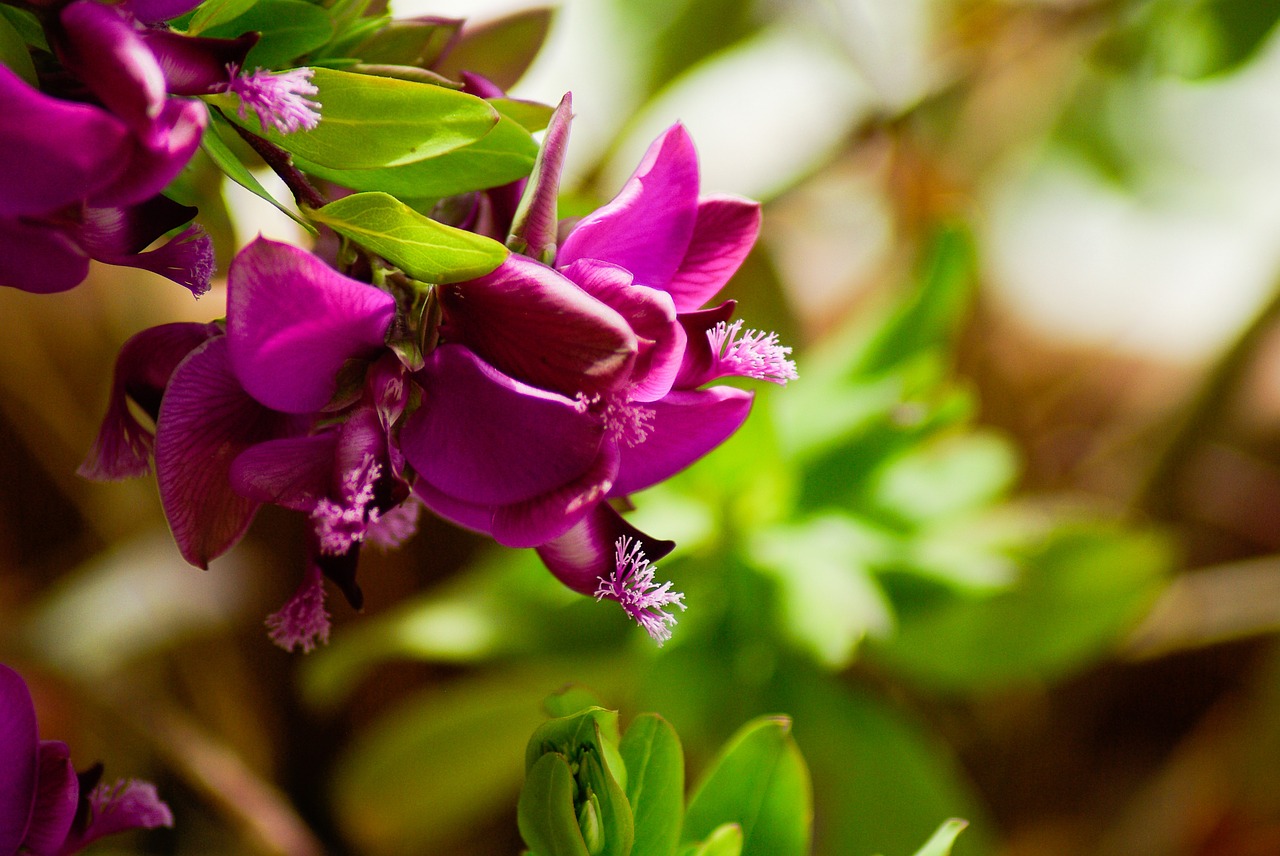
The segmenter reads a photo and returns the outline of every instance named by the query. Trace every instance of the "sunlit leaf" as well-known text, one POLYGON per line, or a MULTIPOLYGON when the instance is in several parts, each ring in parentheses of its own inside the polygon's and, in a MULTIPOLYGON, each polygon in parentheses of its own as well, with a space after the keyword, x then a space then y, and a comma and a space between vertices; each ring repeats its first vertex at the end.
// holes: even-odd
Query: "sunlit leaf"
POLYGON ((681 839, 685 842, 702 840, 724 823, 736 823, 741 826, 744 838, 742 853, 746 856, 804 856, 808 850, 812 819, 812 794, 807 767, 791 735, 791 721, 785 717, 765 717, 746 724, 725 746, 704 774, 689 803, 681 839))
POLYGON ((735 823, 726 823, 719 827, 708 836, 706 840, 698 844, 690 845, 681 851, 680 856, 738 856, 742 853, 743 841, 742 827, 735 823))
POLYGON ((206 27, 201 34, 208 37, 233 38, 247 32, 259 32, 263 36, 246 57, 245 67, 249 69, 260 67, 271 69, 287 67, 297 58, 325 44, 333 36, 333 25, 327 12, 321 7, 303 0, 257 0, 232 19, 219 14, 220 21, 206 27))
POLYGON ((540 856, 590 856, 582 836, 574 809, 575 782, 566 758, 557 753, 546 753, 528 771, 518 804, 518 822, 521 835, 526 843, 540 856))
POLYGON ((310 212, 311 217, 391 262, 416 279, 429 282, 455 282, 474 278, 490 272, 499 266, 509 253, 503 245, 486 237, 442 224, 419 213, 386 193, 358 193, 343 198, 310 212))
POLYGON ((278 201, 232 151, 227 141, 234 133, 220 113, 216 111, 210 111, 210 125, 208 131, 201 137, 201 147, 218 168, 228 177, 257 196, 267 201, 311 233, 316 235, 316 229, 309 221, 301 217, 290 207, 278 201))
POLYGON ((255 4, 258 0, 204 0, 195 10, 187 25, 187 34, 192 36, 201 35, 205 30, 232 22, 246 12, 255 4))
POLYGON ((965 820, 953 819, 943 823, 931 838, 916 852, 915 856, 950 856, 954 844, 958 836, 968 825, 965 820))
POLYGON ((635 833, 633 856, 673 856, 678 843, 684 806, 684 761, 679 739, 671 725, 655 714, 642 714, 633 721, 621 739, 619 750, 628 775, 626 793, 634 817, 635 833))

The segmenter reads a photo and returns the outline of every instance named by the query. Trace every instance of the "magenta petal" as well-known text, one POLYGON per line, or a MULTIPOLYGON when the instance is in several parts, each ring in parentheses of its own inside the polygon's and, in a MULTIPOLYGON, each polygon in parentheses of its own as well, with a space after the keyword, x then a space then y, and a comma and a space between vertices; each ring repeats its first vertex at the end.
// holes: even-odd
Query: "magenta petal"
POLYGON ((698 309, 715 296, 739 268, 753 246, 759 234, 761 219, 760 205, 756 202, 732 196, 703 197, 699 202, 693 235, 685 257, 666 288, 673 298, 678 311, 687 312, 698 309))
POLYGON ((549 570, 566 586, 582 594, 594 596, 600 581, 609 578, 616 568, 616 545, 619 537, 628 537, 642 545, 642 550, 650 561, 657 561, 668 554, 676 546, 672 541, 656 539, 635 528, 607 503, 597 503, 591 511, 561 536, 538 546, 537 553, 549 570))
POLYGON ((92 194, 89 198, 90 204, 103 207, 138 204, 160 193, 184 168, 198 147, 208 118, 207 110, 201 102, 185 99, 170 99, 164 103, 153 125, 152 141, 136 143, 131 149, 123 171, 111 185, 92 194))
POLYGON ((143 23, 154 23, 170 20, 179 17, 199 5, 202 0, 126 0, 121 6, 143 23))
POLYGON ((25 291, 44 294, 66 291, 80 284, 88 275, 89 257, 67 232, 53 226, 27 223, 16 219, 0 219, 0 285, 17 288, 25 291))
POLYGON ((418 479, 414 485, 414 495, 436 515, 461 527, 487 535, 491 535, 496 506, 461 500, 435 488, 423 479, 418 479))
POLYGON ((0 663, 0 854, 15 854, 25 839, 36 797, 37 773, 39 768, 37 723, 31 698, 25 683, 18 674, 0 663))
POLYGON ((533 499, 500 507, 495 512, 492 525, 492 536, 501 544, 512 547, 534 547, 561 535, 580 520, 605 498, 617 475, 620 462, 617 443, 605 443, 589 470, 573 481, 533 499))
POLYGON ((694 389, 720 376, 718 369, 718 354, 713 352, 708 332, 722 322, 728 323, 736 308, 736 301, 728 300, 716 307, 680 314, 679 320, 686 334, 686 346, 681 368, 675 382, 676 389, 694 389))
POLYGON ((88 797, 90 816, 87 827, 81 835, 68 843, 58 856, 76 852, 101 837, 131 830, 173 826, 173 817, 169 808, 159 797, 154 784, 139 780, 121 780, 111 785, 99 785, 88 797))
POLYGON ((230 266, 227 317, 231 362, 244 388, 259 401, 275 409, 296 414, 321 411, 334 395, 339 371, 348 359, 373 357, 384 347, 385 335, 395 313, 395 299, 383 291, 339 274, 314 256, 293 246, 259 238, 239 253, 230 266))
POLYGON ((93 257, 99 259, 140 253, 164 234, 192 221, 198 212, 197 208, 180 204, 162 195, 158 195, 138 204, 125 207, 85 207, 77 235, 79 241, 93 257))
POLYGON ((147 270, 165 277, 185 287, 197 298, 209 291, 216 266, 215 254, 211 237, 202 226, 193 225, 154 250, 140 253, 106 257, 94 256, 105 263, 147 270))
POLYGON ((45 95, 30 86, 5 66, 0 65, 0 101, 5 107, 0 113, 0 159, 9 164, 21 164, 21 169, 11 169, 0 184, 0 215, 14 216, 50 213, 84 198, 97 188, 109 184, 123 168, 131 142, 128 128, 112 115, 96 107, 63 101, 45 95), (92 140, 94 145, 85 145, 85 140, 92 140))
POLYGON ((160 408, 155 443, 155 464, 162 505, 183 558, 197 567, 207 568, 209 561, 225 552, 244 535, 260 503, 237 494, 230 484, 230 470, 237 455, 253 444, 284 432, 286 418, 263 407, 242 389, 231 369, 226 337, 217 337, 196 349, 175 369, 160 408))
POLYGON ((98 480, 117 480, 147 474, 153 442, 153 430, 140 423, 130 408, 130 399, 154 418, 158 414, 163 393, 176 366, 193 350, 219 332, 215 324, 180 322, 150 328, 135 335, 124 344, 117 358, 108 408, 94 445, 78 471, 83 477, 98 480))
POLYGON ((309 512, 320 499, 329 494, 333 480, 334 458, 338 442, 338 432, 331 430, 310 436, 268 440, 251 446, 236 457, 229 472, 231 487, 240 495, 257 502, 277 504, 290 509, 309 512))
POLYGON ((675 124, 651 145, 636 171, 613 200, 580 221, 563 243, 556 264, 563 267, 579 259, 592 258, 616 264, 630 270, 639 284, 665 289, 688 251, 697 216, 699 181, 697 157, 692 141, 683 125, 675 124))
POLYGON ((666 292, 640 285, 633 285, 630 273, 614 265, 594 260, 578 260, 562 272, 587 292, 619 313, 628 323, 638 338, 638 353, 626 394, 631 400, 645 402, 659 399, 669 391, 680 369, 686 339, 684 330, 678 322, 676 310, 671 298, 666 292))
POLYGON ((41 741, 39 748, 39 769, 37 797, 24 844, 25 848, 37 856, 56 853, 66 840, 75 818, 79 799, 80 786, 65 743, 58 741, 41 741))
POLYGON ((423 405, 406 420, 400 439, 402 449, 422 481, 439 492, 473 505, 504 505, 533 499, 577 480, 595 464, 604 431, 601 420, 577 408, 572 400, 515 381, 488 365, 462 346, 447 345, 436 348, 417 377, 423 390, 423 405))
POLYGON ((61 11, 62 43, 56 46, 65 66, 93 91, 107 108, 121 118, 147 146, 155 145, 160 130, 152 124, 159 114, 167 96, 163 71, 128 15, 118 8, 92 0, 77 0, 61 11))
POLYGON ((622 461, 617 480, 610 496, 622 496, 645 488, 662 481, 689 466, 731 436, 747 418, 753 398, 753 393, 730 387, 714 387, 709 389, 673 392, 663 399, 646 405, 653 410, 652 429, 643 443, 622 450, 622 461))
POLYGON ((173 95, 198 95, 214 93, 225 89, 231 77, 228 67, 240 68, 244 63, 248 53, 258 42, 260 35, 254 31, 233 39, 221 39, 188 36, 165 29, 143 30, 140 35, 157 60, 163 72, 167 91, 173 95))
POLYGON ((523 382, 570 396, 616 389, 628 380, 638 347, 635 335, 622 317, 556 271, 525 257, 513 253, 494 272, 477 279, 438 287, 437 292, 444 315, 443 334, 451 341, 463 344, 499 370, 523 382))
POLYGON ((557 200, 572 116, 571 94, 566 93, 550 119, 544 140, 518 208, 514 216, 508 246, 533 258, 549 263, 555 258, 558 225, 557 200))

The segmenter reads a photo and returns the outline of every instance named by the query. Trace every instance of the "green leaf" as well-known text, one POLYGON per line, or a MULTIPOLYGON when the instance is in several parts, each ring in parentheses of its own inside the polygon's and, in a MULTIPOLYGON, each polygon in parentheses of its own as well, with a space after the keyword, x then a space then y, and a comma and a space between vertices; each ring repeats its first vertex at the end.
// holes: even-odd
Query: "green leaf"
POLYGON ((411 66, 421 68, 433 67, 459 28, 461 22, 449 20, 393 20, 359 44, 352 52, 366 63, 411 66))
POLYGON ((6 16, 0 16, 0 63, 6 66, 33 87, 38 87, 38 80, 26 41, 6 16))
POLYGON ((50 50, 44 31, 39 19, 30 11, 7 5, 0 5, 0 17, 6 20, 18 33, 27 44, 45 51, 50 50))
POLYGON ((568 717, 581 712, 589 708, 603 708, 599 699, 589 690, 580 686, 570 686, 559 692, 553 694, 544 700, 543 706, 550 716, 554 718, 568 717))
POLYGON ((202 34, 205 30, 229 23, 248 11, 257 0, 205 0, 196 9, 190 19, 187 29, 187 34, 193 36, 202 34))
POLYGON ((518 99, 500 98, 494 98, 487 100, 501 115, 514 121, 530 133, 535 133, 546 128, 554 111, 552 106, 538 102, 518 99))
POLYGON ((262 37, 247 55, 244 65, 249 69, 260 67, 271 69, 290 67, 296 59, 326 44, 333 35, 333 25, 325 9, 305 0, 258 0, 234 17, 208 27, 202 34, 207 37, 234 38, 246 32, 260 32, 262 37))
POLYGON ((305 171, 356 191, 382 191, 404 199, 420 199, 439 198, 502 185, 526 177, 532 169, 539 147, 527 130, 513 120, 502 117, 490 133, 473 143, 437 156, 393 168, 362 169, 328 166, 301 155, 294 160, 305 171))
POLYGON ((357 193, 343 198, 311 212, 310 217, 393 263, 414 278, 427 282, 453 282, 472 279, 490 272, 500 265, 509 253, 504 246, 489 238, 439 223, 419 213, 386 193, 357 193))
POLYGON ((1015 451, 1007 440, 989 432, 950 436, 938 442, 916 446, 900 457, 888 463, 876 476, 870 490, 878 507, 890 511, 899 519, 919 523, 947 518, 976 509, 995 501, 1011 488, 1018 474, 1018 461, 1015 451))
POLYGON ((234 134, 227 122, 217 110, 210 110, 210 129, 202 136, 201 147, 218 168, 228 177, 261 198, 269 202, 312 234, 319 234, 312 223, 301 217, 289 207, 276 199, 234 153, 227 142, 227 138, 234 134))
MULTIPOLYGON (((256 119, 228 115, 230 119, 295 155, 299 166, 324 177, 328 175, 307 165, 342 170, 364 170, 409 164, 459 149, 491 135, 499 113, 482 99, 464 93, 432 85, 316 67, 312 81, 320 91, 312 99, 321 104, 321 119, 316 129, 283 135, 271 127, 263 131, 256 119)), ((354 189, 375 189, 339 182, 354 189)))
POLYGON ((1127 529, 1117 524, 1068 522, 1020 551, 1021 576, 1014 585, 986 597, 946 597, 899 609, 899 629, 892 636, 869 643, 874 657, 915 680, 941 690, 988 689, 1020 681, 1053 679, 1103 653, 1118 637, 1134 625, 1162 589, 1173 558, 1167 541, 1154 532, 1127 529))
POLYGON ((743 835, 741 827, 735 823, 726 823, 716 829, 704 842, 690 846, 681 851, 680 856, 740 856, 743 845, 743 835))
POLYGON ((541 756, 529 770, 518 803, 518 826, 524 842, 540 856, 591 856, 583 840, 574 808, 575 782, 567 760, 561 754, 549 753, 541 756))
POLYGON ((548 33, 554 12, 547 8, 537 8, 522 11, 466 29, 461 39, 435 70, 457 80, 463 70, 480 73, 504 91, 512 88, 524 74, 538 53, 548 33))
POLYGON ((786 717, 763 717, 747 724, 728 742, 704 775, 689 804, 681 840, 687 842, 705 838, 724 823, 739 823, 743 829, 743 856, 804 856, 808 851, 812 820, 812 795, 808 770, 791 735, 791 720, 786 717))
POLYGON ((943 823, 926 844, 917 851, 913 856, 950 856, 954 842, 959 834, 968 824, 966 820, 952 819, 943 823))
POLYGON ((626 795, 631 807, 635 825, 635 839, 632 856, 673 856, 679 839, 683 812, 684 762, 679 738, 670 724, 656 714, 648 713, 636 717, 621 740, 619 751, 627 771, 626 795))

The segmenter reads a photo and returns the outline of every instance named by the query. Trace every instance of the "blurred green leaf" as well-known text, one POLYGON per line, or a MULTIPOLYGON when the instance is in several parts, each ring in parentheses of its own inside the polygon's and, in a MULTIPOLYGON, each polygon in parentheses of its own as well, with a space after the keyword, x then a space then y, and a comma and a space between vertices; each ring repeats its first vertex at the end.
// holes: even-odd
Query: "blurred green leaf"
POLYGON ((758 534, 747 543, 755 566, 765 571, 778 583, 778 595, 785 635, 828 667, 836 669, 849 665, 859 641, 868 633, 883 634, 890 631, 893 621, 885 596, 869 573, 873 564, 883 561, 892 544, 881 534, 846 516, 832 514, 791 526, 772 527, 758 534))
POLYGON ((310 221, 299 216, 293 209, 277 200, 259 181, 256 177, 233 152, 228 143, 228 139, 234 139, 234 133, 229 124, 219 111, 210 110, 209 130, 201 138, 201 147, 209 157, 225 175, 260 198, 264 199, 296 222, 313 235, 317 234, 315 227, 310 221))
POLYGON ((0 63, 7 67, 32 86, 38 86, 38 80, 26 41, 10 21, 8 17, 0 16, 0 63))
POLYGON ((1009 588, 984 598, 940 598, 909 608, 900 604, 898 632, 869 644, 874 656, 904 675, 935 688, 945 690, 988 688, 1019 680, 1055 678, 1101 652, 1139 619, 1164 585, 1164 576, 1173 562, 1170 548, 1164 539, 1151 531, 1131 530, 1112 523, 1085 524, 1067 522, 1014 557, 1022 568, 1021 577, 1009 588))
POLYGON ((620 741, 619 751, 627 771, 626 794, 634 817, 635 833, 633 856, 673 856, 679 839, 684 807, 684 759, 679 739, 672 726, 656 714, 648 713, 635 718, 620 741))
POLYGON ((613 0, 613 4, 625 29, 648 41, 640 51, 648 62, 647 76, 641 96, 649 96, 699 61, 741 40, 759 29, 760 22, 751 5, 735 0, 663 0, 641 3, 613 0))
POLYGON ((553 694, 543 701, 543 707, 552 718, 568 717, 589 708, 602 708, 603 704, 593 692, 582 686, 570 686, 559 692, 553 694))
POLYGON ((265 132, 254 118, 241 119, 232 109, 229 119, 297 156, 299 167, 322 166, 341 171, 354 171, 416 163, 464 147, 492 134, 499 114, 483 100, 464 93, 432 85, 316 67, 312 81, 320 92, 312 98, 321 104, 321 121, 315 129, 283 135, 270 126, 265 132))
POLYGON ((438 66, 436 71, 459 80, 462 70, 481 74, 504 91, 515 85, 535 59, 547 35, 554 13, 551 8, 535 8, 520 11, 464 30, 461 39, 438 66))
POLYGON ((1252 60, 1280 22, 1280 0, 1155 0, 1142 6, 1127 24, 1116 29, 1100 42, 1095 56, 1104 63, 1130 73, 1142 68, 1195 80, 1231 73, 1252 60))
POLYGON ((967 821, 956 819, 952 819, 945 822, 922 848, 916 852, 915 856, 950 856, 954 844, 958 835, 968 826, 967 821))
POLYGON ((791 720, 786 717, 763 717, 745 725, 724 747, 704 774, 689 803, 681 840, 687 842, 703 839, 724 823, 741 824, 744 840, 742 853, 748 856, 803 856, 808 850, 813 812, 811 787, 805 762, 791 735, 791 720))
POLYGON ((247 12, 258 0, 204 0, 194 11, 187 25, 187 34, 193 36, 201 35, 206 30, 224 24, 228 24, 247 12))
POLYGON ((898 518, 916 523, 922 523, 967 512, 998 500, 1013 485, 1018 473, 1018 459, 1009 442, 991 433, 984 432, 947 437, 938 442, 920 445, 885 466, 874 478, 869 490, 879 508, 890 511, 898 518))
POLYGON ((234 38, 246 32, 259 32, 263 36, 247 55, 244 65, 250 69, 261 67, 272 69, 289 67, 295 59, 325 44, 332 37, 334 29, 328 13, 321 7, 304 0, 257 0, 229 21, 224 15, 219 15, 220 21, 207 26, 200 35, 217 38, 234 38))
POLYGON ((38 18, 30 11, 7 5, 0 5, 0 17, 7 21, 28 45, 47 51, 50 49, 41 24, 38 18))
POLYGON ((607 670, 579 659, 573 662, 547 660, 489 672, 414 696, 360 732, 337 760, 331 782, 332 803, 340 823, 357 851, 368 854, 427 852, 463 837, 469 829, 508 808, 526 770, 522 753, 531 732, 545 721, 539 707, 548 687, 572 678, 597 685, 606 684, 607 670))
POLYGON ((590 856, 580 831, 574 808, 575 782, 568 763, 562 754, 549 753, 541 756, 526 775, 525 784, 518 801, 518 823, 521 835, 528 846, 541 856, 590 856))
POLYGON ((365 63, 399 65, 428 68, 437 61, 458 30, 461 22, 439 19, 408 19, 391 21, 367 38, 352 52, 365 63))
MULTIPOLYGON (((295 159, 299 167, 310 173, 356 191, 382 191, 406 200, 437 198, 498 186, 523 178, 531 171, 539 147, 530 133, 514 120, 502 117, 491 131, 478 141, 445 153, 401 166, 369 169, 336 167, 315 161, 304 155, 295 159)), ((426 87, 446 92, 438 87, 426 87)), ((405 83, 410 86, 424 85, 405 83)))
POLYGON ((714 830, 705 841, 698 844, 691 845, 681 851, 681 856, 740 856, 743 845, 743 834, 741 826, 735 823, 726 823, 714 830))
POLYGON ((486 237, 439 223, 417 212, 387 193, 371 192, 350 195, 310 212, 311 217, 391 262, 416 279, 428 282, 458 282, 487 274, 499 266, 509 253, 503 245, 486 237))

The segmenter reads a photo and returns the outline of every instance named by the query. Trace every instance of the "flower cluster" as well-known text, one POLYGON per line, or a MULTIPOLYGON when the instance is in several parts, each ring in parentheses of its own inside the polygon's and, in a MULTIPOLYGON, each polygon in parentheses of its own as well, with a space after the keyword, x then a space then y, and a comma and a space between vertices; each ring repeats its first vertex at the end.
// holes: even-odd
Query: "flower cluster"
POLYGON ((676 124, 657 140, 614 200, 575 224, 558 224, 554 207, 569 118, 567 98, 553 117, 534 176, 514 189, 522 203, 502 227, 516 249, 490 274, 457 283, 424 284, 373 262, 368 282, 346 275, 297 247, 258 238, 230 265, 225 323, 164 325, 138 334, 120 353, 107 417, 83 474, 113 479, 144 473, 153 459, 166 516, 185 559, 201 567, 237 543, 264 502, 300 511, 310 518, 311 569, 296 596, 268 621, 272 638, 283 647, 308 649, 329 632, 321 577, 329 577, 357 608, 356 562, 362 543, 396 544, 413 533, 419 506, 508 546, 535 548, 553 574, 576 592, 617 601, 660 643, 675 620, 661 609, 683 604, 679 595, 654 583, 651 564, 674 546, 635 530, 614 506, 690 465, 728 438, 747 418, 753 393, 710 381, 733 376, 787 382, 795 368, 773 335, 741 330, 732 300, 704 309, 738 268, 758 236, 759 205, 737 197, 700 195, 697 156, 685 128, 676 124))
POLYGON ((129 830, 173 825, 172 814, 150 783, 135 780, 100 783, 103 770, 100 764, 78 774, 70 762, 68 747, 60 741, 39 740, 32 698, 23 679, 8 667, 0 663, 0 856, 13 856, 20 853, 36 856, 65 856, 79 851, 101 837, 129 830))
POLYGON ((69 290, 85 279, 91 260, 149 270, 180 283, 198 296, 208 290, 214 270, 213 245, 202 227, 189 225, 197 211, 161 194, 195 154, 209 119, 206 105, 194 97, 233 92, 266 123, 287 131, 314 126, 318 118, 305 78, 237 72, 259 36, 251 33, 236 39, 199 38, 174 32, 162 22, 187 12, 197 4, 186 0, 130 0, 117 4, 78 0, 69 4, 38 8, 56 66, 24 76, 0 64, 0 159, 22 167, 11 171, 0 191, 0 284, 42 294, 69 290), (159 248, 146 251, 158 239, 182 229, 159 248))

